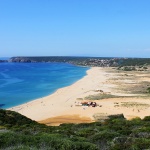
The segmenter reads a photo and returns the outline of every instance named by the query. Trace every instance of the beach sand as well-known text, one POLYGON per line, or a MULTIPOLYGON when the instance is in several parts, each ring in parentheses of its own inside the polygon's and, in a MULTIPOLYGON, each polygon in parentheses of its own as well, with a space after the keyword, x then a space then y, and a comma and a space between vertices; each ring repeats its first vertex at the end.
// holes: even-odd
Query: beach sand
MULTIPOLYGON (((97 118, 104 118, 109 115, 116 114, 123 114, 127 119, 131 119, 137 117, 142 117, 150 115, 150 100, 148 96, 145 96, 145 93, 138 93, 138 90, 142 90, 139 88, 146 85, 147 87, 150 82, 150 78, 148 73, 142 72, 129 72, 129 73, 117 71, 116 68, 107 68, 93 67, 87 71, 87 75, 80 80, 76 82, 70 86, 59 89, 51 95, 41 98, 35 100, 9 109, 20 113, 30 118, 39 122, 44 123, 48 125, 58 125, 62 123, 74 123, 91 122, 97 120, 97 118), (81 102, 86 101, 92 101, 84 98, 90 95, 94 95, 97 94, 110 94, 115 95, 120 97, 98 100, 94 101, 100 106, 94 107, 80 106, 81 102)), ((144 92, 145 89, 146 91, 146 87, 142 87, 144 92)))

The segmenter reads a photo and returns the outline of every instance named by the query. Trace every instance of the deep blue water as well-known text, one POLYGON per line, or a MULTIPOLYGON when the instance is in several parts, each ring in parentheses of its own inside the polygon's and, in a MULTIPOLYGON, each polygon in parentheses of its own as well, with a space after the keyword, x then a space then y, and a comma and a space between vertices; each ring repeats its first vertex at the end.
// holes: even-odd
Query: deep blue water
POLYGON ((90 68, 75 66, 70 64, 64 63, 0 63, 0 108, 7 108, 21 104, 35 99, 38 98, 51 94, 58 89, 63 87, 68 86, 80 79, 84 76, 86 75, 86 71, 90 68))

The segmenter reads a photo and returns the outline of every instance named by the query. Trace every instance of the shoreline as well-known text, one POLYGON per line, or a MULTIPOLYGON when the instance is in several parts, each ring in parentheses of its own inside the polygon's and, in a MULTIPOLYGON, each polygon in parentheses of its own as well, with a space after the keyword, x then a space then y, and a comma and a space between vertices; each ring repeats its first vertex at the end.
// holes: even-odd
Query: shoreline
POLYGON ((55 113, 50 114, 52 115, 48 115, 46 114, 50 111, 45 111, 43 108, 43 106, 49 105, 49 107, 53 108, 54 104, 60 107, 60 103, 63 104, 63 102, 65 107, 73 105, 76 99, 83 95, 87 96, 87 94, 85 93, 94 94, 93 90, 95 90, 99 88, 99 84, 95 85, 95 80, 90 81, 92 76, 93 79, 95 76, 94 74, 100 75, 99 80, 100 78, 102 83, 104 79, 105 81, 105 77, 103 75, 104 71, 103 73, 102 68, 96 67, 91 67, 88 71, 87 69, 87 74, 82 78, 74 83, 72 85, 61 88, 57 90, 53 93, 47 96, 33 100, 29 102, 13 107, 7 109, 10 110, 12 110, 20 113, 32 119, 37 121, 43 119, 47 119, 45 118, 53 116, 52 117, 57 116, 53 114, 55 113), (42 109, 43 114, 44 112, 46 113, 44 116, 44 114, 39 117, 39 116, 32 115, 34 110, 36 113, 38 108, 42 109), (90 83, 88 83, 87 81, 89 80, 90 83), (91 85, 92 81, 94 83, 91 85), (87 84, 85 84, 86 82, 87 82, 87 84), (95 88, 93 87, 94 85, 95 87, 95 88), (55 100, 58 99, 60 100, 55 100), (61 95, 62 94, 64 95, 61 95))
POLYGON ((104 117, 115 114, 123 114, 127 119, 131 119, 137 117, 143 117, 149 114, 150 110, 150 102, 147 98, 143 97, 139 97, 138 94, 123 93, 116 89, 120 86, 119 79, 121 76, 121 83, 127 82, 128 85, 131 81, 125 76, 122 75, 125 73, 119 73, 111 68, 92 67, 87 71, 87 75, 82 78, 71 85, 63 88, 58 89, 57 91, 50 95, 45 97, 34 100, 29 102, 9 109, 10 110, 18 112, 24 115, 33 120, 50 125, 58 125, 61 123, 69 123, 67 122, 73 123, 92 122, 95 120, 95 116, 104 117), (104 91, 104 93, 112 94, 113 95, 124 96, 124 98, 122 97, 97 100, 97 104, 102 105, 102 107, 90 107, 76 106, 83 101, 90 101, 92 100, 84 99, 86 96, 98 94, 100 93, 96 91, 104 91), (139 103, 143 107, 127 107, 123 105, 124 103, 128 104, 132 104, 139 103), (133 95, 135 97, 125 97, 133 95), (115 83, 113 82, 118 81, 115 83))
POLYGON ((1 67, 1 75, 0 79, 2 79, 2 82, 0 86, 2 89, 0 95, 1 99, 0 106, 1 109, 9 109, 37 99, 45 97, 52 94, 56 91, 61 88, 66 87, 71 85, 85 76, 86 76, 86 71, 90 69, 90 67, 83 67, 77 66, 67 63, 60 63, 54 62, 56 63, 9 63, 8 65, 2 64, 1 67), (11 70, 15 70, 15 75, 12 74, 11 70))

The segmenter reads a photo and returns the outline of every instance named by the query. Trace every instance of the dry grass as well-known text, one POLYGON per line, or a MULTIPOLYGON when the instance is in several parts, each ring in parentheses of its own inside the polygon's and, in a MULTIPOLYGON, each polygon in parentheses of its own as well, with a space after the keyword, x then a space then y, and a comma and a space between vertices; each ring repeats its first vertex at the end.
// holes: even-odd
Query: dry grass
POLYGON ((77 98, 77 100, 83 100, 83 98, 77 98))
POLYGON ((108 118, 107 114, 103 113, 96 113, 98 114, 94 114, 93 117, 95 121, 102 122, 107 119, 108 119, 108 118))
POLYGON ((121 102, 121 106, 124 107, 134 107, 138 108, 141 107, 139 108, 143 107, 147 108, 150 107, 150 105, 148 104, 135 102, 121 102))
POLYGON ((109 82, 115 85, 118 85, 113 89, 121 93, 128 94, 133 94, 137 95, 137 94, 142 96, 144 95, 142 94, 147 95, 147 89, 150 85, 150 79, 149 75, 150 71, 142 72, 137 72, 131 71, 130 74, 125 73, 127 72, 121 71, 118 73, 116 73, 116 76, 112 78, 109 79, 109 82))
POLYGON ((95 95, 90 95, 84 98, 86 100, 99 100, 103 99, 116 98, 120 97, 122 96, 118 96, 109 94, 97 94, 95 95))

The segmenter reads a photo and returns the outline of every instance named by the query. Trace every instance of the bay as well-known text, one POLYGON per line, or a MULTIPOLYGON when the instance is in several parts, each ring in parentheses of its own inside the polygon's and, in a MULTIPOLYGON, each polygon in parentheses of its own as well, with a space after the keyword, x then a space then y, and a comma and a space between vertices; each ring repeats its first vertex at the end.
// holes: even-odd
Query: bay
POLYGON ((0 108, 8 108, 22 104, 38 98, 40 98, 51 94, 60 88, 71 85, 72 84, 86 75, 86 71, 90 68, 86 67, 81 67, 66 63, 0 63, 0 108))

